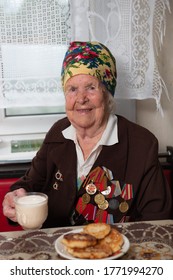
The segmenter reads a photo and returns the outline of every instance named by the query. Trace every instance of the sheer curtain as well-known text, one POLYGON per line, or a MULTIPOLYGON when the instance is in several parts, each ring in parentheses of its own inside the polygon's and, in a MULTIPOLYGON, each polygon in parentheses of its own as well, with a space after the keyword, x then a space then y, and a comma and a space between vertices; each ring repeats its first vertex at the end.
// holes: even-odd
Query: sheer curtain
POLYGON ((115 94, 116 99, 128 100, 154 98, 156 100, 157 108, 162 112, 160 101, 161 95, 163 91, 168 94, 163 80, 159 73, 156 62, 157 49, 156 45, 162 45, 166 23, 166 10, 169 10, 169 0, 121 0, 47 0, 0 0, 0 107, 35 106, 51 106, 55 104, 62 105, 64 102, 60 80, 60 72, 62 60, 68 44, 70 40, 97 40, 108 46, 116 57, 118 76, 117 86, 115 94))
MULTIPOLYGON (((79 10, 80 2, 85 2, 85 6, 83 5, 87 15, 87 21, 86 26, 89 26, 89 38, 92 40, 97 40, 103 43, 109 47, 116 58, 118 75, 117 84, 115 95, 116 99, 133 100, 139 100, 151 98, 155 98, 157 108, 162 114, 162 108, 160 102, 162 92, 168 94, 166 86, 159 72, 156 61, 156 57, 159 52, 159 47, 162 46, 166 25, 166 10, 170 11, 169 0, 121 0, 123 1, 115 0, 91 0, 83 1, 75 0, 79 10)), ((82 26, 82 22, 85 23, 85 18, 82 13, 80 18, 78 13, 78 24, 75 26, 82 26)), ((76 34, 76 39, 83 38, 84 35, 81 27, 76 34)))
POLYGON ((64 100, 61 87, 60 78, 61 65, 64 54, 71 39, 70 8, 69 1, 55 0, 1 0, 0 3, 0 108, 17 107, 32 106, 52 106, 56 104, 60 105, 64 104, 64 100))

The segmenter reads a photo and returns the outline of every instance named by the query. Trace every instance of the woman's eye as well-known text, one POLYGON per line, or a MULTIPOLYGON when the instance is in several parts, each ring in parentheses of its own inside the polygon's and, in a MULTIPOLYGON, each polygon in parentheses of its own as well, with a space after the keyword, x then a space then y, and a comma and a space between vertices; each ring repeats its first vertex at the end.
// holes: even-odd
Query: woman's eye
POLYGON ((97 88, 93 85, 90 86, 89 85, 87 89, 92 91, 96 89, 97 88))
POLYGON ((76 90, 75 86, 74 88, 73 86, 70 91, 73 92, 77 91, 76 90))
POLYGON ((76 93, 77 89, 75 87, 71 87, 67 89, 66 94, 69 94, 74 93, 72 94, 76 93))

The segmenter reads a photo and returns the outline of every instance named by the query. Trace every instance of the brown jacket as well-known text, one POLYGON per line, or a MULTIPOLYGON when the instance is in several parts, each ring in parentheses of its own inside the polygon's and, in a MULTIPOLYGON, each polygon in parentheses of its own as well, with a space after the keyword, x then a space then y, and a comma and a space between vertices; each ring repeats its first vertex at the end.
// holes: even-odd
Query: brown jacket
MULTIPOLYGON (((154 135, 146 129, 135 124, 118 115, 118 134, 119 142, 111 146, 104 146, 93 167, 104 166, 111 170, 116 179, 133 185, 134 195, 127 215, 130 221, 166 219, 171 218, 172 205, 172 201, 170 189, 165 180, 158 158, 158 142, 154 135)), ((48 227, 65 226, 70 224, 69 218, 77 201, 77 189, 76 185, 77 179, 77 160, 75 146, 74 142, 64 138, 61 132, 71 124, 66 117, 54 124, 47 134, 42 146, 33 160, 31 168, 27 171, 26 175, 14 184, 11 188, 11 190, 22 187, 29 191, 33 190, 47 193, 49 197, 49 213, 48 218, 43 227, 48 227), (59 171, 62 176, 61 180, 57 180, 55 174, 59 171)), ((120 217, 118 217, 116 222, 121 221, 120 217)))

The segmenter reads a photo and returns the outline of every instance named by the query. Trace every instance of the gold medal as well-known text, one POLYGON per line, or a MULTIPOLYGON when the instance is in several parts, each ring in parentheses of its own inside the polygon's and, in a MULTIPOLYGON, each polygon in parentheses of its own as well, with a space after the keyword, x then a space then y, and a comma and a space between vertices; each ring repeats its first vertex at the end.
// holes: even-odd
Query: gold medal
POLYGON ((90 201, 90 195, 86 193, 82 195, 82 200, 84 204, 88 204, 90 201))
POLYGON ((90 195, 92 195, 96 193, 97 189, 97 187, 92 183, 91 183, 87 185, 86 188, 86 192, 90 195))
POLYGON ((94 201, 97 203, 95 204, 100 204, 104 203, 105 199, 105 197, 100 193, 98 194, 96 194, 94 198, 94 201))
POLYGON ((128 211, 129 207, 128 203, 125 201, 123 202, 121 202, 119 206, 119 208, 120 212, 124 213, 128 211))
POLYGON ((99 209, 105 210, 106 209, 109 207, 109 204, 107 200, 105 200, 102 204, 98 204, 99 209))

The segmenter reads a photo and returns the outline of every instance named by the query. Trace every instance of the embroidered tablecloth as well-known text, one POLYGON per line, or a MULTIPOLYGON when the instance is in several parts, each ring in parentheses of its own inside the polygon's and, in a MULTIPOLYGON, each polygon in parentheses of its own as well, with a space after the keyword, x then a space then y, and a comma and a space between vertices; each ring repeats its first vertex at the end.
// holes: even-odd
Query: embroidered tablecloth
MULTIPOLYGON (((129 239, 130 243, 130 248, 126 254, 120 258, 123 259, 166 259, 173 259, 173 221, 168 220, 166 221, 138 222, 134 223, 130 223, 116 224, 115 226, 129 239)), ((4 232, 0 232, 0 259, 11 260, 15 260, 32 259, 40 260, 53 259, 51 260, 63 259, 56 252, 54 244, 57 238, 61 235, 75 228, 71 227, 64 227, 66 228, 61 228, 43 229, 35 231, 26 231, 4 232)))

